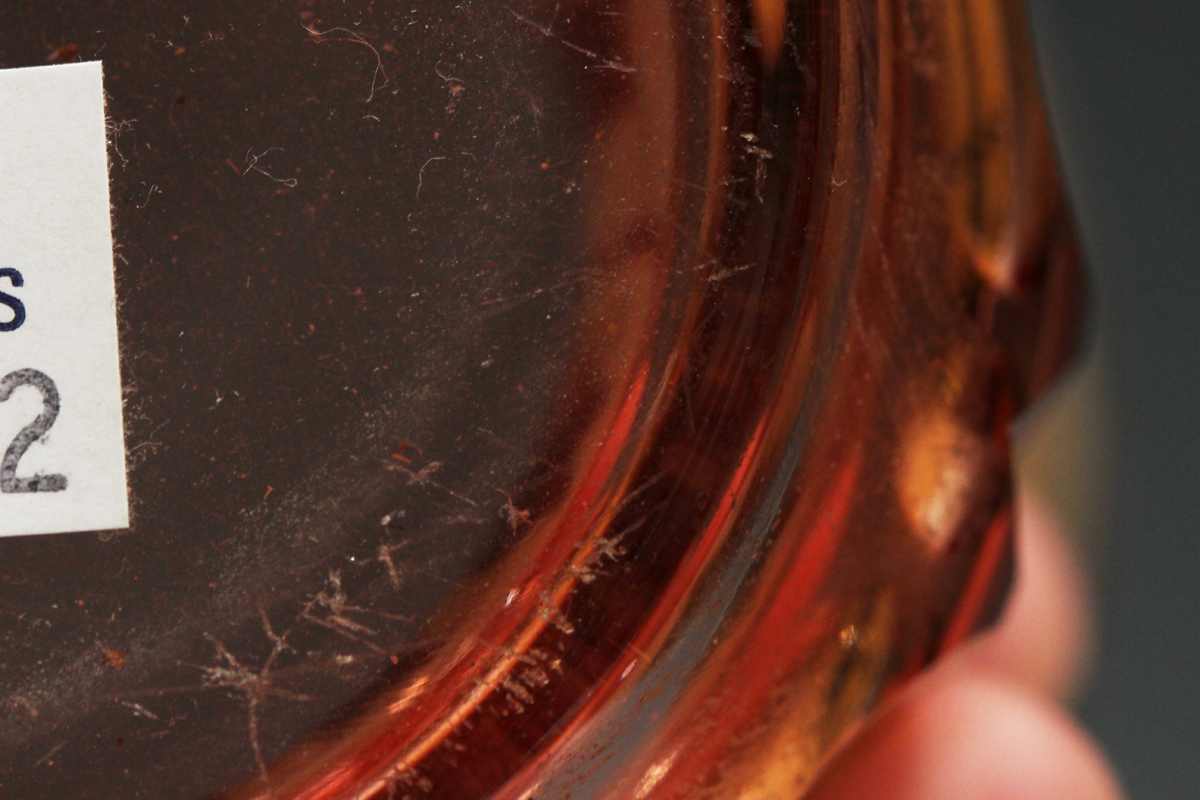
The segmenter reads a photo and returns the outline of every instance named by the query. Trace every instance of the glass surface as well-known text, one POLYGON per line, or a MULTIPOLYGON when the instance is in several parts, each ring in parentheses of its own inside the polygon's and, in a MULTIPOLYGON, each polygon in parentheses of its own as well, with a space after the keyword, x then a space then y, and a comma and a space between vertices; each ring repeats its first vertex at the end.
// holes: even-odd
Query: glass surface
POLYGON ((1011 512, 1007 422, 1056 374, 1071 350, 1081 292, 1019 7, 999 0, 708 0, 452 2, 4 2, 0 3, 0 62, 5 67, 99 58, 106 72, 132 528, 0 541, 0 795, 20 798, 796 797, 831 745, 889 691, 996 612, 1008 578, 1011 512))

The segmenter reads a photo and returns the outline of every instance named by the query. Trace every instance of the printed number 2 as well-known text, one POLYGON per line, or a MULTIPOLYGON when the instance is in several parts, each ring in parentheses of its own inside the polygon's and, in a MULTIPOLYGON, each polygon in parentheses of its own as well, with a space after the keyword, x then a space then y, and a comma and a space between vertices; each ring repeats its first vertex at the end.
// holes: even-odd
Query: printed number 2
POLYGON ((43 400, 43 411, 33 422, 20 431, 8 447, 0 464, 0 493, 13 493, 59 492, 67 489, 67 477, 60 474, 37 474, 29 478, 17 478, 16 473, 19 462, 29 447, 47 433, 56 419, 60 409, 60 398, 55 384, 51 378, 39 371, 27 368, 13 371, 0 380, 0 402, 7 401, 16 388, 26 385, 34 386, 41 393, 43 400))

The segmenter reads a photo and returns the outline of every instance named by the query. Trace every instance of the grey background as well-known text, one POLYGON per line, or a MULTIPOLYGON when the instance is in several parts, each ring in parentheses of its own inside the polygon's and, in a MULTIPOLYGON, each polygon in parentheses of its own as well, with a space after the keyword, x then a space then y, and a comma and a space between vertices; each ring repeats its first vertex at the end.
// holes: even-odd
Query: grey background
POLYGON ((1059 456, 1046 476, 1052 494, 1094 544, 1103 614, 1095 676, 1081 708, 1083 718, 1115 762, 1132 799, 1200 798, 1200 480, 1200 214, 1200 3, 1195 0, 1028 0, 1053 121, 1091 267, 1096 306, 1090 361, 1052 412, 1061 431, 1056 441, 1075 441, 1074 452, 1059 456))

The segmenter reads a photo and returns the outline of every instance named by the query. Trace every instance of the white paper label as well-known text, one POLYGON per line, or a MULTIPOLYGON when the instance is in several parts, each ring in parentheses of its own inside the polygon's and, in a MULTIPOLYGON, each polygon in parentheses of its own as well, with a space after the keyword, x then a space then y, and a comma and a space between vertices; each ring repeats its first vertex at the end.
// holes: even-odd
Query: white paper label
POLYGON ((114 283, 102 66, 96 62, 0 71, 0 452, 0 536, 110 529, 129 526, 114 283))

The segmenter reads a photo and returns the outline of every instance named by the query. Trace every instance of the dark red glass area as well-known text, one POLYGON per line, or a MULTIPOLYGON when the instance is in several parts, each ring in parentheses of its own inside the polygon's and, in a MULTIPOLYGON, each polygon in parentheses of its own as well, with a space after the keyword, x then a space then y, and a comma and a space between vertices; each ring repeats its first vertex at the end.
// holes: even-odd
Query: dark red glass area
POLYGON ((798 797, 831 747, 887 693, 996 614, 1011 571, 1009 421, 1051 381, 1072 352, 1080 299, 1078 267, 1019 4, 1002 0, 494 0, 65 1, 0 4, 0 66, 15 68, 76 59, 104 61, 132 524, 129 530, 0 539, 0 796, 74 798, 505 799, 798 797))

